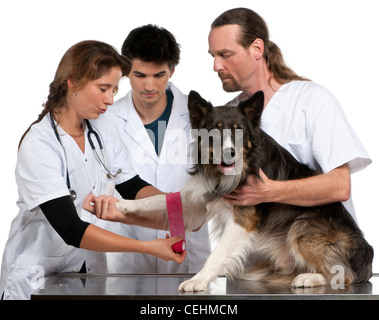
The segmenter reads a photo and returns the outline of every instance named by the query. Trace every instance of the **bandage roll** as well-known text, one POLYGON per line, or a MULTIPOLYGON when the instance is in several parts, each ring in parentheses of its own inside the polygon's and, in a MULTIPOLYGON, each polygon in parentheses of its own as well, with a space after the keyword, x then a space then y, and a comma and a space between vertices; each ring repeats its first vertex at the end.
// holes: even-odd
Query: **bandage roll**
MULTIPOLYGON (((176 192, 166 196, 166 201, 168 217, 170 228, 170 233, 171 237, 178 235, 185 237, 185 230, 184 225, 182 205, 180 192, 176 192)), ((184 251, 186 247, 185 239, 178 242, 173 245, 172 248, 174 252, 178 252, 180 253, 184 251)))

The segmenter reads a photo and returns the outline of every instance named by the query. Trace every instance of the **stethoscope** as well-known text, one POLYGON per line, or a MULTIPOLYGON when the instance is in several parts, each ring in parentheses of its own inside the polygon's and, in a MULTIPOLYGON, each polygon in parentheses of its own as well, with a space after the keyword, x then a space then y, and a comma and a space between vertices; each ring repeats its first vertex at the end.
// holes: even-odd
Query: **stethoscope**
MULTIPOLYGON (((122 168, 118 169, 116 173, 112 174, 105 164, 105 157, 103 145, 99 136, 97 132, 93 130, 92 126, 89 121, 85 119, 86 124, 88 128, 88 132, 87 134, 88 140, 93 151, 97 159, 102 166, 107 172, 106 177, 110 179, 114 178, 122 172, 122 168), (94 135, 101 151, 103 160, 100 157, 97 151, 94 143, 92 139, 91 135, 94 135)), ((72 200, 74 201, 77 199, 77 195, 76 191, 71 188, 71 184, 69 176, 68 165, 67 167, 66 180, 66 184, 70 194, 72 200)), ((50 112, 51 125, 53 129, 57 139, 61 145, 65 153, 65 149, 63 147, 62 141, 60 137, 54 122, 54 118, 50 112)), ((66 160, 67 162, 67 155, 66 160)))

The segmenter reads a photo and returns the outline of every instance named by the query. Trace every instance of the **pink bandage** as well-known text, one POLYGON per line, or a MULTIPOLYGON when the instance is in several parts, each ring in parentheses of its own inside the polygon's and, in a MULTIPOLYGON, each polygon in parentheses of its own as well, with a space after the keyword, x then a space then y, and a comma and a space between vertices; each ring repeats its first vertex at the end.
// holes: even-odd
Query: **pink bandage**
MULTIPOLYGON (((185 237, 185 231, 183 217, 182 205, 180 192, 176 192, 168 195, 166 195, 166 201, 168 217, 170 228, 171 237, 178 235, 185 237)), ((181 253, 185 250, 185 239, 176 243, 172 247, 173 251, 181 253)))

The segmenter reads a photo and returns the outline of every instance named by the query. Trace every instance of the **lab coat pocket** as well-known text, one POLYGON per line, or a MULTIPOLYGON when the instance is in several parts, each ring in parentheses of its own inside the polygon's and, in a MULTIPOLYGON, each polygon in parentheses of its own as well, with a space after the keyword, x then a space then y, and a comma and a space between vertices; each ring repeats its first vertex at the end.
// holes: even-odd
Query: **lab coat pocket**
POLYGON ((112 196, 114 195, 115 187, 115 179, 113 178, 108 178, 106 174, 104 174, 101 180, 100 195, 112 196))

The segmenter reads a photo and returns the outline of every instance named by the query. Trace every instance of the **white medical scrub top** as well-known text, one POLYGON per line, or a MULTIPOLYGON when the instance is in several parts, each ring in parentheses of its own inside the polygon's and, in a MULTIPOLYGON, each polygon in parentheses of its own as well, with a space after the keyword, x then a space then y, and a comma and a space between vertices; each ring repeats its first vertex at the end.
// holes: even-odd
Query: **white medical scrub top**
MULTIPOLYGON (((68 169, 71 187, 77 194, 77 198, 74 202, 79 216, 83 220, 106 229, 108 222, 100 220, 82 208, 83 199, 91 192, 97 195, 104 194, 109 180, 105 176, 106 172, 96 158, 87 138, 88 127, 85 131, 85 152, 83 153, 73 139, 58 126, 57 130, 61 138, 62 146, 58 140, 51 125, 49 113, 39 123, 34 125, 24 139, 19 150, 16 169, 16 181, 18 186, 19 198, 17 204, 19 208, 19 213, 13 221, 3 257, 0 284, 0 294, 4 291, 4 299, 29 299, 32 292, 41 287, 44 279, 39 277, 58 272, 78 272, 85 260, 88 272, 107 272, 105 254, 79 249, 65 244, 49 223, 40 209, 39 205, 50 200, 69 195, 66 183, 66 174, 68 169)), ((93 128, 99 135, 104 147, 106 165, 113 174, 121 167, 122 171, 114 180, 115 185, 128 180, 136 175, 113 130, 112 124, 108 123, 104 117, 90 121, 93 128)), ((97 147, 97 151, 102 158, 96 139, 92 134, 92 139, 97 147)))
MULTIPOLYGON (((348 163, 351 173, 355 173, 369 165, 372 161, 352 128, 348 122, 338 101, 330 92, 320 85, 310 81, 292 81, 282 86, 273 96, 263 111, 261 121, 262 129, 293 155, 297 160, 313 169, 326 173, 344 164, 348 163)), ((354 207, 351 199, 343 203, 352 216, 356 219, 354 207)), ((242 93, 227 105, 236 105, 242 100, 247 99, 242 93)))
MULTIPOLYGON (((181 190, 185 185, 189 177, 188 170, 192 168, 191 159, 190 144, 191 138, 188 105, 188 98, 170 82, 167 87, 173 93, 173 101, 171 113, 164 136, 161 152, 157 155, 153 144, 140 118, 135 109, 132 98, 132 91, 111 106, 110 111, 106 116, 111 117, 124 147, 130 155, 133 166, 142 179, 153 185, 163 192, 176 192, 181 190)), ((187 257, 181 265, 171 261, 167 262, 152 256, 145 255, 138 253, 107 253, 109 272, 120 273, 197 273, 203 266, 211 251, 208 224, 206 224, 196 232, 186 232, 186 243, 187 257)), ((127 237, 142 240, 152 240, 158 238, 164 238, 168 231, 151 229, 138 226, 119 224, 118 229, 113 231, 127 237)))

